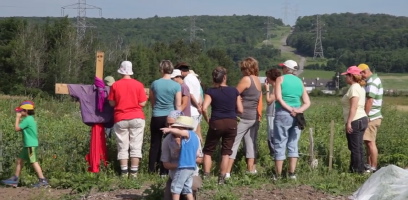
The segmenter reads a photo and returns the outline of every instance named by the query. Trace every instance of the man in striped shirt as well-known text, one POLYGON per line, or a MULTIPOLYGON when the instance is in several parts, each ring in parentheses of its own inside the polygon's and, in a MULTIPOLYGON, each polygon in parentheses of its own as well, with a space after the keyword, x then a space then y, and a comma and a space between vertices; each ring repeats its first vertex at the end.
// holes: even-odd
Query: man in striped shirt
POLYGON ((383 96, 383 86, 380 79, 377 74, 373 74, 367 64, 361 64, 357 67, 362 70, 361 75, 365 79, 367 83, 365 88, 366 92, 366 96, 365 111, 369 118, 369 123, 367 128, 364 134, 363 139, 366 145, 367 157, 367 164, 365 165, 367 172, 375 172, 377 169, 377 165, 378 151, 376 145, 376 137, 378 128, 381 124, 382 116, 381 111, 383 96))

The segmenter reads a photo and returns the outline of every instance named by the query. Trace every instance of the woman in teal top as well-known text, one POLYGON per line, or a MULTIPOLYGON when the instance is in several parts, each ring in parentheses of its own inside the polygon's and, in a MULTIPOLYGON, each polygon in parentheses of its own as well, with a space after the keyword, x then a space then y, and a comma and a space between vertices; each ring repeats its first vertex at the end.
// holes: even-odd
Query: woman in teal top
POLYGON ((289 178, 296 179, 295 171, 298 157, 299 157, 298 150, 298 142, 301 131, 297 125, 297 121, 295 117, 297 113, 303 113, 310 105, 310 100, 306 90, 304 88, 302 80, 294 75, 298 68, 298 66, 296 62, 292 60, 288 60, 281 64, 280 64, 284 75, 276 79, 275 88, 276 105, 275 106, 274 133, 273 141, 275 154, 275 173, 274 178, 275 180, 281 177, 283 162, 286 158, 286 149, 288 150, 289 164, 289 178))

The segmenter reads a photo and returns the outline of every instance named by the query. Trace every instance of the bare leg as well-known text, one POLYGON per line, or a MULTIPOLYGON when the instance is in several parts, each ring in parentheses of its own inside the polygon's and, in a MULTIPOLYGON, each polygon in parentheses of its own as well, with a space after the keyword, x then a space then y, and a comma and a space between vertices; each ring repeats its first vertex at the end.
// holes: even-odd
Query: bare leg
POLYGON ((211 168, 212 164, 212 160, 211 155, 204 154, 204 164, 203 162, 204 168, 204 173, 210 173, 211 168))
POLYGON ((365 141, 367 146, 370 153, 369 159, 370 163, 369 162, 370 166, 371 166, 376 168, 378 163, 377 164, 378 153, 378 149, 377 149, 375 141, 365 141))
POLYGON ((190 193, 186 195, 187 200, 194 200, 193 194, 191 193, 190 193))
POLYGON ((21 173, 22 167, 23 169, 24 160, 20 158, 18 158, 16 162, 16 167, 15 176, 19 177, 21 173))
POLYGON ((196 130, 197 131, 195 131, 199 138, 202 144, 203 142, 203 140, 201 132, 201 123, 198 123, 196 130))
POLYGON ((275 160, 275 172, 277 176, 280 176, 282 173, 283 160, 275 160))
POLYGON ((220 165, 220 173, 221 175, 225 175, 227 173, 229 161, 229 155, 223 155, 222 158, 220 165))
POLYGON ((38 176, 38 178, 43 179, 44 179, 44 176, 41 168, 38 162, 34 162, 33 164, 32 162, 32 165, 34 169, 38 176))
POLYGON ((364 142, 366 146, 366 156, 367 164, 371 166, 370 149, 368 143, 368 141, 364 141, 364 142))
POLYGON ((233 159, 229 158, 227 169, 227 173, 231 173, 232 167, 234 163, 235 159, 233 159))
POLYGON ((294 173, 296 168, 298 158, 294 157, 290 157, 289 160, 289 173, 294 173))
MULTIPOLYGON (((140 159, 135 157, 133 158, 131 158, 131 167, 135 167, 140 165, 139 164, 140 159)), ((125 164, 123 165, 127 165, 127 160, 125 160, 125 164)), ((122 165, 122 161, 120 164, 122 165)))
POLYGON ((247 169, 249 172, 253 172, 255 170, 255 166, 254 162, 255 164, 255 159, 253 158, 248 158, 247 161, 247 169))
POLYGON ((179 200, 180 198, 180 194, 174 194, 173 192, 172 197, 172 199, 175 200, 179 200))

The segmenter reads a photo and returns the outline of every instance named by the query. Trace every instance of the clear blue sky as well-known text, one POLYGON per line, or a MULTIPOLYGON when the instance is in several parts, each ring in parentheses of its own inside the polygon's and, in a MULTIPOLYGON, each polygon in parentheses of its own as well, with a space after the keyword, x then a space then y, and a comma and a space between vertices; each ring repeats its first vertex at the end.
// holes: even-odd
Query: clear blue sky
MULTIPOLYGON (((287 19, 286 23, 294 24, 295 16, 300 16, 330 13, 340 13, 347 12, 358 13, 362 12, 369 13, 384 13, 399 16, 408 16, 408 0, 87 0, 88 4, 102 8, 103 18, 146 18, 158 15, 159 17, 168 16, 203 15, 246 15, 248 14, 253 15, 272 16, 278 18, 285 19, 285 2, 287 2, 287 19)), ((0 17, 19 16, 61 16, 61 7, 64 6, 77 3, 79 0, 0 0, 0 17)), ((87 16, 92 17, 98 17, 98 12, 95 10, 87 10, 87 16)), ((76 10, 67 10, 64 12, 73 18, 77 15, 76 10)))

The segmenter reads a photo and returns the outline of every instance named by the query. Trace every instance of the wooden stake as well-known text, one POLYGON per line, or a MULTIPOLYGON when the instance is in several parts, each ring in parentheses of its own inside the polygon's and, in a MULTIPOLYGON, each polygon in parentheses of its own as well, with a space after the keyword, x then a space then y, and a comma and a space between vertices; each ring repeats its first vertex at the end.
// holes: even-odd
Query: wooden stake
POLYGON ((314 153, 314 143, 313 132, 313 128, 309 128, 309 150, 310 164, 313 168, 313 162, 315 158, 314 153))
POLYGON ((333 151, 334 135, 334 120, 332 120, 330 126, 330 136, 329 153, 329 170, 332 170, 333 155, 333 151))

